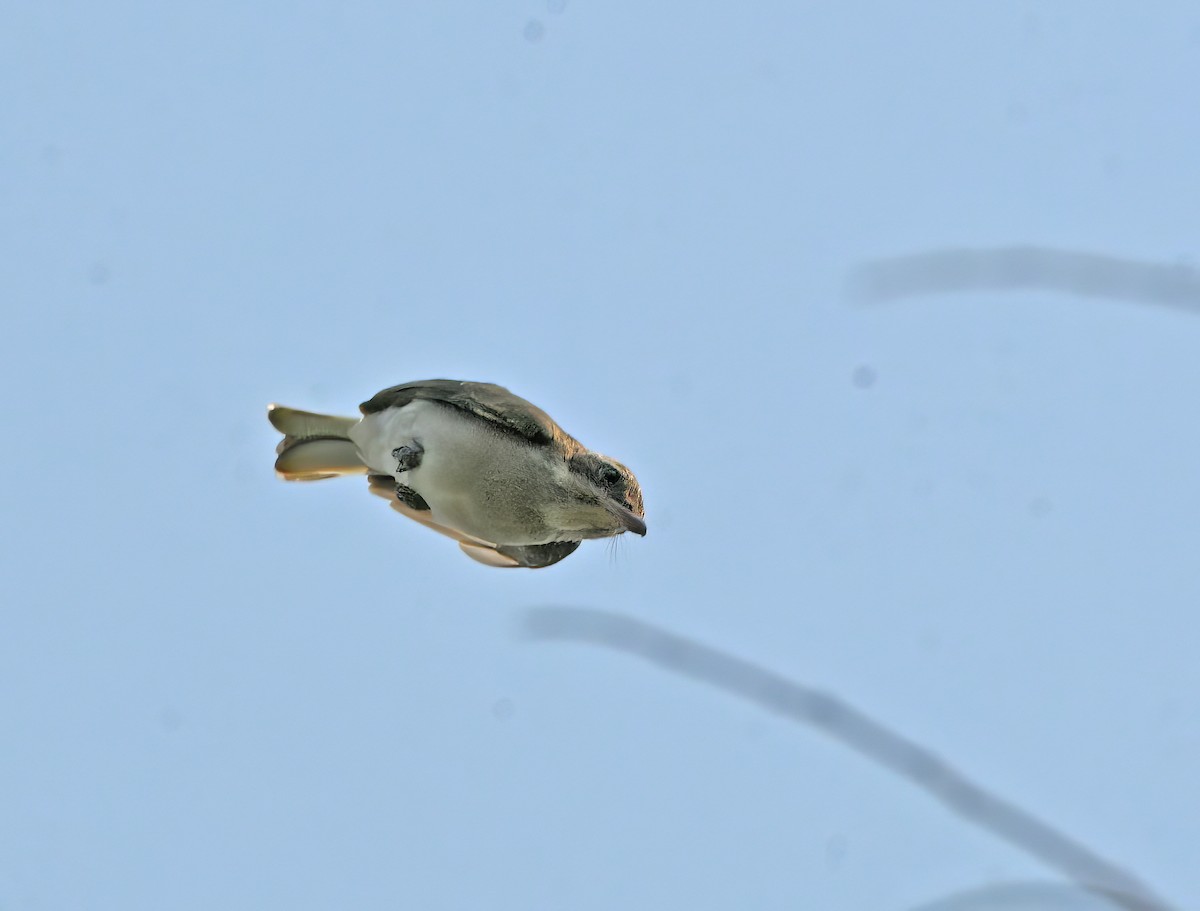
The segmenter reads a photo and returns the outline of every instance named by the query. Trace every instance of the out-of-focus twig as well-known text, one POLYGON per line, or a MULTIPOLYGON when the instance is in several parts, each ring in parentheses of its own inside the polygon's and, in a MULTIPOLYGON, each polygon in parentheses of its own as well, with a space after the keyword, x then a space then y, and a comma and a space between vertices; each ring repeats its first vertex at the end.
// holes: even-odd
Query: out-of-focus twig
POLYGON ((818 729, 925 790, 955 812, 1062 873, 1081 886, 1101 894, 1130 911, 1171 911, 1171 906, 1137 878, 1013 804, 995 796, 966 778, 929 750, 891 730, 835 696, 797 683, 765 668, 656 627, 613 612, 572 608, 538 608, 526 612, 521 630, 533 640, 587 643, 631 654, 673 672, 740 697, 771 712, 818 729))
POLYGON ((971 291, 1047 290, 1082 296, 1158 304, 1200 313, 1200 270, 1183 264, 1147 262, 1105 255, 1031 246, 1015 246, 996 248, 951 248, 865 262, 850 271, 846 291, 852 301, 874 303, 919 295, 971 291))
POLYGON ((1112 900, 1072 884, 1060 883, 1011 881, 991 884, 983 887, 960 892, 920 906, 909 911, 1112 911, 1120 906, 1112 900))

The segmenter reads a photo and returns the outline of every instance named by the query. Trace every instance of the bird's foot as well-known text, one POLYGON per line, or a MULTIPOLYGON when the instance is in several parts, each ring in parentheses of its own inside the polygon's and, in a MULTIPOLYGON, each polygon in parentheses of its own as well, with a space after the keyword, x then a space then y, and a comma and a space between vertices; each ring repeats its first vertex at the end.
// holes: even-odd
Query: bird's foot
POLYGON ((393 449, 392 454, 397 461, 397 467, 396 472, 399 473, 417 468, 420 464, 423 451, 419 443, 414 442, 414 446, 401 446, 393 449))
POLYGON ((396 487, 396 496, 399 501, 410 508, 419 511, 429 511, 430 507, 423 497, 413 489, 397 482, 396 487))

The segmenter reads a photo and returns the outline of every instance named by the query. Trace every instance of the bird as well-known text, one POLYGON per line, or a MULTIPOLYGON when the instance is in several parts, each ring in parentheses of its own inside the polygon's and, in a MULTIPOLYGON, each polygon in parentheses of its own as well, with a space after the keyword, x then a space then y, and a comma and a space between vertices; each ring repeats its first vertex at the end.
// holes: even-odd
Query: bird
POLYGON ((270 403, 267 419, 284 436, 276 450, 275 473, 287 481, 310 481, 350 475, 366 475, 370 492, 389 501, 395 511, 456 540, 464 554, 487 566, 537 568, 551 566, 573 553, 583 540, 646 533, 642 490, 634 474, 623 463, 590 450, 563 430, 547 413, 501 386, 481 382, 435 379, 389 386, 360 405, 360 418, 319 414, 270 403))

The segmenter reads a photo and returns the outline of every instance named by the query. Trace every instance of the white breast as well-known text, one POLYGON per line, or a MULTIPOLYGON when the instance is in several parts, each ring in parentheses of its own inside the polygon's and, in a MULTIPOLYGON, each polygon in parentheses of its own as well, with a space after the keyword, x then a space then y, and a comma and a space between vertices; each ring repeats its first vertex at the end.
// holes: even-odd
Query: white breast
POLYGON ((367 415, 348 432, 372 473, 391 475, 418 493, 429 503, 434 521, 495 544, 534 544, 555 539, 544 521, 539 492, 543 487, 554 487, 553 471, 544 451, 455 408, 431 401, 417 400, 406 405, 367 415), (422 448, 421 465, 406 472, 397 472, 397 461, 391 452, 402 445, 422 448))

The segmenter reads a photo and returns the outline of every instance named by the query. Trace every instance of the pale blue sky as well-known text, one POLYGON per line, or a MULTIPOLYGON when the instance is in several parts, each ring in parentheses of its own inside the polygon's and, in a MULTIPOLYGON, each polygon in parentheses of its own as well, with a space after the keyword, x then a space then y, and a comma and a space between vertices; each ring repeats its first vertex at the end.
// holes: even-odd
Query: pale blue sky
POLYGON ((619 655, 516 637, 523 609, 554 604, 621 611, 729 651, 844 698, 1144 877, 1183 906, 1200 906, 1200 586, 1195 549, 1200 520, 1200 316, 1150 306, 1034 292, 949 295, 857 308, 841 294, 848 271, 863 260, 949 246, 1038 244, 1148 260, 1189 263, 1199 249, 1200 9, 1192 2, 709 4, 524 0, 519 3, 8 3, 0 36, 0 380, 7 433, 0 539, 0 910, 106 909, 807 909, 899 911, 993 881, 1048 876, 1040 865, 959 820, 886 772, 813 733, 619 655), (539 404, 587 444, 627 462, 646 489, 648 537, 592 544, 545 572, 501 572, 470 563, 451 543, 399 518, 355 481, 290 486, 274 479, 266 402, 347 413, 384 385, 438 376, 499 382, 539 404))

